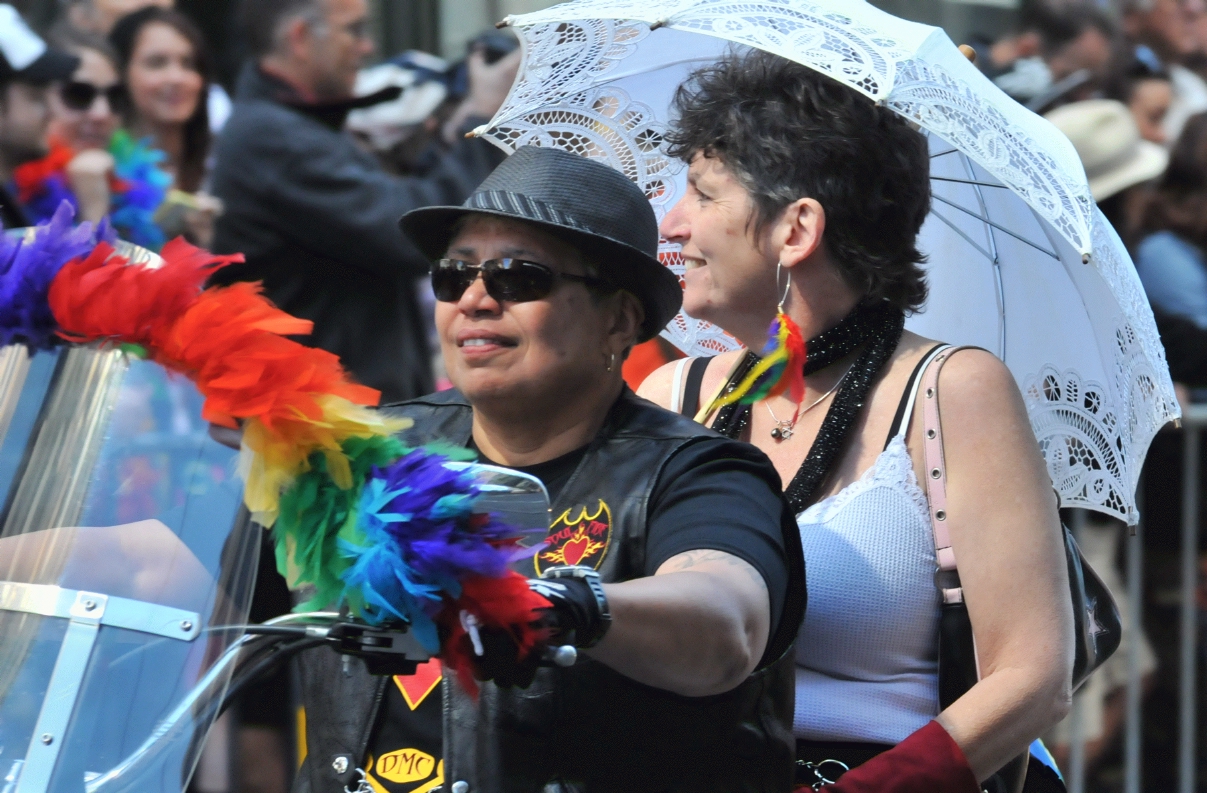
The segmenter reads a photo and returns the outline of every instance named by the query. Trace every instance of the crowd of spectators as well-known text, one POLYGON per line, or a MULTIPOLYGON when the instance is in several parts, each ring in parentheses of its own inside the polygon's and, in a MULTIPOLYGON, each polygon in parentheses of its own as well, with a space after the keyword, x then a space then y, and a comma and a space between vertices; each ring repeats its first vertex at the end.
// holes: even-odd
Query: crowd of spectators
MULTIPOLYGON (((978 67, 1004 91, 1047 118, 1070 139, 1083 163, 1094 201, 1129 249, 1155 315, 1180 398, 1188 404, 1207 383, 1207 5, 1203 0, 1126 0, 1110 14, 1100 4, 1075 0, 1023 0, 1015 31, 997 39, 974 40, 978 67)), ((1176 730, 1171 721, 1178 692, 1173 681, 1178 664, 1172 592, 1179 584, 1176 566, 1180 520, 1181 434, 1168 429, 1155 440, 1147 462, 1142 496, 1145 524, 1145 632, 1125 625, 1124 647, 1079 695, 1090 790, 1112 790, 1119 782, 1119 738, 1123 721, 1128 645, 1138 643, 1143 689, 1146 693, 1144 777, 1147 789, 1170 789, 1174 784, 1176 730)), ((1083 550, 1123 603, 1125 592, 1121 575, 1123 526, 1091 519, 1081 533, 1083 550)), ((1070 758, 1071 723, 1064 723, 1047 736, 1058 760, 1067 766, 1070 758)))

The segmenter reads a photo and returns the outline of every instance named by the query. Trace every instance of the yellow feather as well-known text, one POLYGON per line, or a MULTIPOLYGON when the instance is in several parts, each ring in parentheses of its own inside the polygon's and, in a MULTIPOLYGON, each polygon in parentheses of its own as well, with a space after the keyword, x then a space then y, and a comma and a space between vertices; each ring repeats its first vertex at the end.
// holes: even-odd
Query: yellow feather
POLYGON ((300 416, 296 419, 277 421, 272 431, 257 419, 249 419, 243 427, 243 451, 240 458, 240 472, 245 482, 244 501, 256 521, 267 527, 272 526, 278 514, 280 494, 302 473, 309 469, 309 458, 316 450, 323 453, 333 479, 339 487, 346 489, 353 485, 349 463, 342 450, 342 442, 348 438, 391 435, 412 425, 410 420, 389 418, 375 410, 357 405, 341 397, 326 395, 317 399, 322 411, 321 419, 310 420, 300 416))

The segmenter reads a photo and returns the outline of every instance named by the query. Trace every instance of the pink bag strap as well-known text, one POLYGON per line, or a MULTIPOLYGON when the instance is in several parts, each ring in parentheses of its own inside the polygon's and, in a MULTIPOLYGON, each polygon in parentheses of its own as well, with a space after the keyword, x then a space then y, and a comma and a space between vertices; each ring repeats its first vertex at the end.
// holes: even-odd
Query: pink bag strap
MULTIPOLYGON (((938 388, 938 381, 943 366, 955 352, 969 347, 960 346, 942 348, 924 372, 923 395, 923 417, 924 433, 923 444, 927 491, 938 570, 946 572, 957 572, 957 564, 947 523, 947 501, 946 488, 947 474, 943 446, 938 388)), ((957 603, 963 600, 962 587, 942 588, 944 603, 957 603)))

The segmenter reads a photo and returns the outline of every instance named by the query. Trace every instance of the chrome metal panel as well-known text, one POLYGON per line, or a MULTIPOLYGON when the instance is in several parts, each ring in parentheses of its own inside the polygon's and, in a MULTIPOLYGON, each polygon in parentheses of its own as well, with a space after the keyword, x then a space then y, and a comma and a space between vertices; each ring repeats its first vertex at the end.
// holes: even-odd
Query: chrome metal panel
POLYGON ((69 608, 71 619, 57 658, 48 689, 16 788, 16 793, 47 793, 50 783, 84 677, 106 608, 107 597, 94 593, 79 592, 69 608))
MULTIPOLYGON (((116 766, 103 774, 85 780, 85 793, 103 793, 107 790, 116 790, 153 754, 157 744, 178 730, 189 714, 194 711, 205 697, 212 695, 215 690, 225 690, 228 678, 244 647, 253 637, 246 633, 226 649, 205 675, 177 705, 168 716, 161 721, 140 747, 116 766)), ((325 635, 323 624, 340 618, 337 612, 313 612, 304 614, 290 614, 268 620, 265 625, 287 625, 293 623, 315 622, 313 636, 325 635)))
POLYGON ((25 345, 10 345, 0 348, 0 442, 6 435, 10 424, 29 370, 31 357, 25 345))
MULTIPOLYGON (((197 613, 136 600, 62 588, 55 586, 5 582, 0 582, 0 610, 28 613, 51 617, 74 618, 78 608, 90 599, 103 599, 108 602, 103 616, 98 622, 102 625, 147 633, 173 639, 191 641, 199 635, 201 618, 197 613)), ((86 608, 81 614, 91 617, 86 608)))
POLYGON ((126 356, 121 351, 79 347, 66 352, 46 407, 45 420, 34 443, 26 470, 37 474, 22 476, 0 535, 4 537, 49 528, 74 525, 82 510, 93 466, 104 439, 104 430, 115 403, 127 364, 126 356))

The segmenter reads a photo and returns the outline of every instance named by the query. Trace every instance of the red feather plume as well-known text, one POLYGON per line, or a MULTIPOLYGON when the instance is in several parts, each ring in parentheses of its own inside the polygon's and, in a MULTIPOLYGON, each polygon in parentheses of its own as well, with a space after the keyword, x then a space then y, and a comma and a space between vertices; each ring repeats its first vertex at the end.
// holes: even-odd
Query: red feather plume
POLYGON ((100 243, 89 256, 73 260, 64 266, 53 282, 49 294, 49 304, 60 326, 72 330, 59 332, 65 339, 82 343, 101 340, 140 345, 154 351, 161 349, 166 331, 197 301, 206 280, 217 269, 243 260, 243 255, 215 256, 180 239, 166 243, 162 255, 164 262, 161 267, 128 266, 128 259, 117 255, 109 243, 100 243))
POLYGON ((457 600, 445 606, 437 621, 447 632, 447 638, 442 644, 442 657, 445 663, 454 669, 463 688, 475 696, 478 689, 474 674, 472 644, 461 623, 460 612, 467 611, 476 616, 483 625, 509 632, 518 645, 517 658, 522 661, 548 641, 549 630, 538 626, 540 610, 552 608, 549 601, 529 588, 526 578, 513 571, 504 577, 495 579, 478 576, 469 577, 462 581, 462 594, 457 600))
POLYGON ((361 405, 376 405, 381 393, 349 381, 336 355, 317 348, 305 347, 283 335, 309 334, 313 323, 285 314, 260 294, 259 284, 237 283, 227 287, 207 290, 176 322, 161 349, 194 375, 199 389, 207 396, 204 412, 206 420, 230 426, 236 418, 258 417, 271 432, 278 423, 299 420, 320 421, 324 414, 317 397, 335 395, 361 405))
POLYGON ((49 153, 43 158, 20 165, 13 169, 13 181, 18 191, 18 200, 26 203, 37 197, 45 181, 51 176, 63 172, 76 154, 72 149, 56 139, 52 140, 49 153))
POLYGON ((109 341, 144 346, 158 362, 193 379, 206 398, 203 415, 206 420, 233 428, 237 419, 256 416, 271 430, 276 423, 301 420, 318 421, 324 416, 318 398, 331 394, 361 405, 377 405, 379 391, 349 382, 337 356, 319 349, 305 347, 285 336, 310 334, 314 323, 285 314, 262 295, 258 284, 242 283, 201 291, 206 279, 218 268, 244 260, 242 255, 216 256, 177 238, 163 248, 164 265, 158 268, 131 266, 103 242, 90 255, 67 263, 57 276, 48 295, 51 308, 63 329, 59 335, 73 342, 109 341))

